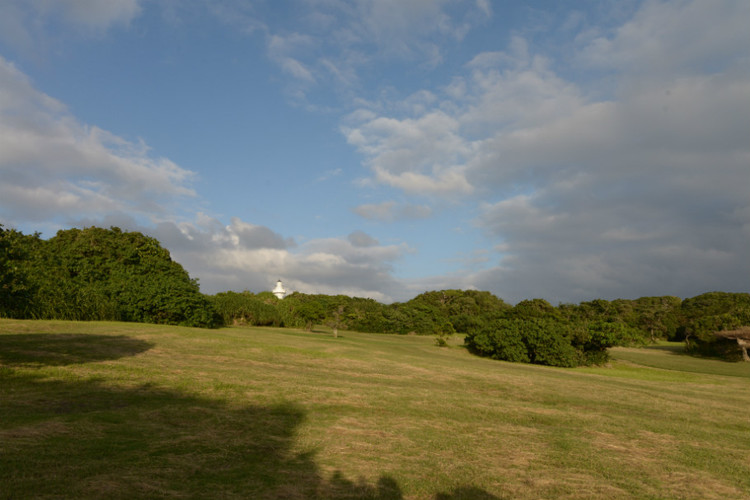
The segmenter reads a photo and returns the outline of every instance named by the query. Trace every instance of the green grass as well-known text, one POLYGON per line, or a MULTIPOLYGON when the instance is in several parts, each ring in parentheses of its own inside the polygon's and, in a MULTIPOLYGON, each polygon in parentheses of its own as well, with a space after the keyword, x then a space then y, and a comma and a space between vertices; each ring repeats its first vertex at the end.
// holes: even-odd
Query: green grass
POLYGON ((613 357, 619 360, 628 361, 640 365, 684 372, 744 377, 750 379, 750 363, 731 362, 715 359, 709 359, 692 356, 684 352, 684 343, 662 342, 645 348, 617 348, 612 350, 613 357))
POLYGON ((616 349, 609 367, 564 369, 492 361, 468 354, 454 337, 449 348, 436 347, 433 338, 344 332, 335 340, 329 332, 307 333, 288 329, 235 328, 212 330, 116 323, 42 322, 0 320, 0 498, 413 498, 417 499, 568 498, 750 498, 750 383, 747 365, 686 357, 666 349, 616 349))

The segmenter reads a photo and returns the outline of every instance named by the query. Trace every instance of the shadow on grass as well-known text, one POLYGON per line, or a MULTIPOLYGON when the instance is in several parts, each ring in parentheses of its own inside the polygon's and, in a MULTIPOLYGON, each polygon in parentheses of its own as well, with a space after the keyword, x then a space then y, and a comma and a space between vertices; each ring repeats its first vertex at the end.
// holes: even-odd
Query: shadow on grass
POLYGON ((688 351, 684 343, 676 343, 673 345, 654 345, 646 346, 644 349, 665 352, 674 355, 687 357, 700 360, 710 360, 723 363, 735 364, 738 362, 743 361, 738 351, 736 359, 729 359, 725 356, 708 354, 694 351, 688 351))
POLYGON ((0 335, 0 363, 7 365, 46 365, 59 366, 117 359, 142 353, 152 348, 154 344, 141 340, 122 335, 117 336, 82 334, 53 334, 38 333, 34 334, 14 334, 0 335))
MULTIPOLYGON (((52 378, 28 365, 37 363, 56 364, 80 363, 136 354, 151 346, 126 337, 33 335, 39 343, 23 335, 4 336, 0 347, 5 365, 0 365, 0 478, 3 498, 51 497, 60 498, 153 498, 356 499, 401 500, 404 494, 396 480, 384 474, 374 485, 363 479, 354 481, 337 472, 327 478, 315 463, 313 452, 296 449, 296 433, 306 414, 298 405, 285 403, 266 406, 239 406, 232 403, 147 384, 134 387, 121 380, 116 384, 103 380, 68 380, 64 374, 52 378), (82 351, 89 347, 95 354, 82 351)), ((450 493, 438 493, 435 500, 456 500, 465 498, 494 499, 490 494, 472 487, 461 487, 450 493)))
POLYGON ((435 500, 499 500, 499 497, 492 495, 481 489, 471 486, 464 486, 456 488, 452 493, 440 493, 435 496, 435 500))
POLYGON ((665 344, 649 345, 645 346, 644 349, 651 350, 667 352, 671 354, 689 356, 689 353, 685 349, 684 343, 675 343, 675 345, 663 345, 665 344))

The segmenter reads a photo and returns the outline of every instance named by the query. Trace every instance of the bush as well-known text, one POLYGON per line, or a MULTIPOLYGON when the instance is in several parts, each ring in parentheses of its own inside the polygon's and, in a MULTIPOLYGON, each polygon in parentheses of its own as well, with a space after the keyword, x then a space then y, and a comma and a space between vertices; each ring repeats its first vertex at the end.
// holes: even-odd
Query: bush
POLYGON ((486 325, 467 335, 464 340, 465 344, 472 353, 498 360, 527 363, 531 361, 528 355, 528 350, 521 332, 521 320, 500 319, 486 325))
POLYGON ((600 320, 587 323, 576 329, 579 333, 583 328, 583 334, 574 336, 573 340, 573 344, 577 349, 581 357, 580 364, 585 365, 596 365, 606 363, 609 359, 608 348, 617 345, 627 345, 633 342, 633 338, 637 338, 637 333, 633 333, 634 329, 621 322, 615 321, 605 321, 600 320))
POLYGON ((54 238, 44 241, 35 236, 13 239, 14 253, 22 254, 26 257, 17 263, 18 273, 24 280, 24 304, 15 304, 9 316, 45 319, 134 321, 204 327, 218 327, 220 321, 206 297, 201 294, 196 280, 192 280, 182 266, 172 260, 168 252, 154 239, 137 232, 123 232, 118 228, 104 229, 93 227, 82 230, 74 229, 59 231, 54 238))
POLYGON ((284 323, 277 305, 279 300, 270 293, 253 294, 247 291, 240 293, 229 291, 210 296, 209 299, 225 325, 275 326, 283 326, 284 323))
POLYGON ((568 367, 605 363, 608 359, 607 348, 613 345, 624 324, 600 322, 588 324, 574 323, 551 317, 517 317, 517 312, 512 317, 496 320, 468 334, 465 338, 465 344, 472 353, 500 360, 515 362, 527 362, 549 366, 568 367))
POLYGON ((750 294, 743 293, 708 292, 682 302, 682 312, 685 323, 681 330, 684 335, 687 351, 694 354, 719 357, 729 360, 736 360, 741 358, 741 351, 736 342, 723 338, 719 334, 725 331, 733 330, 750 325, 750 294))

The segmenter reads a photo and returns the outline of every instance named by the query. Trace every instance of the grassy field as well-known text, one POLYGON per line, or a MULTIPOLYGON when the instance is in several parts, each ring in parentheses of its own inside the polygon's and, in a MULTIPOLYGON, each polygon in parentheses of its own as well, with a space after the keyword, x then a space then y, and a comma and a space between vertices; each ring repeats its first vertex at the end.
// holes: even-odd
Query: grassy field
POLYGON ((258 328, 197 329, 131 324, 0 320, 0 498, 371 498, 376 499, 619 498, 750 499, 750 372, 747 365, 703 360, 682 355, 670 347, 614 350, 615 359, 609 367, 562 369, 499 362, 470 356, 455 338, 447 349, 436 347, 432 338, 345 332, 336 339, 330 333, 258 328))

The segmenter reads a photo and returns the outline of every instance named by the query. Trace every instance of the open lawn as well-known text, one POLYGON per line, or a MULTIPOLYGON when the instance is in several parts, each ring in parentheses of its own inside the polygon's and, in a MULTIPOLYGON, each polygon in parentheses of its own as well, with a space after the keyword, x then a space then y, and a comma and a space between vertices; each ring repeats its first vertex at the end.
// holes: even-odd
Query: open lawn
POLYGON ((436 347, 433 338, 344 332, 336 339, 330 333, 258 328, 197 329, 135 324, 0 320, 0 498, 375 498, 380 499, 623 498, 750 499, 750 373, 747 366, 685 357, 668 348, 614 350, 615 359, 609 367, 562 369, 494 361, 470 356, 455 338, 447 348, 436 347))

